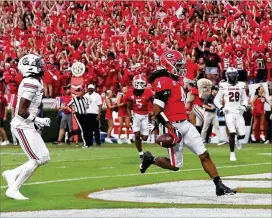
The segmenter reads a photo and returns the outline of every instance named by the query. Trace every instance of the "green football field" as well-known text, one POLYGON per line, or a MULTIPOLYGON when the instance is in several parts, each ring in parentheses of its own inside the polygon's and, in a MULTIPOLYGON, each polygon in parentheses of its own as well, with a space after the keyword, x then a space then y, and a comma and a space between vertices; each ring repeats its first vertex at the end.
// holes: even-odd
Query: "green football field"
MULTIPOLYGON (((173 204, 153 203, 119 202, 91 199, 87 197, 90 193, 102 190, 123 187, 134 186, 171 181, 209 179, 207 175, 203 170, 200 162, 197 157, 186 148, 184 150, 184 166, 179 172, 172 172, 153 166, 149 168, 146 174, 140 174, 139 167, 140 161, 136 149, 134 145, 102 144, 102 147, 86 149, 72 145, 55 146, 48 143, 51 158, 51 162, 37 169, 33 176, 21 189, 21 193, 31 199, 30 201, 17 201, 5 198, 6 183, 2 176, 0 181, 1 191, 0 202, 1 212, 14 211, 41 210, 83 208, 113 208, 178 207, 196 207, 192 204, 173 204)), ((244 150, 236 152, 237 158, 237 162, 230 162, 228 144, 218 148, 216 145, 207 145, 213 160, 218 168, 221 177, 234 175, 268 173, 272 172, 271 165, 271 157, 272 149, 271 145, 255 144, 244 145, 244 150)), ((9 146, 5 147, 1 147, 1 173, 5 170, 14 168, 25 162, 27 159, 19 146, 9 146)), ((167 150, 156 145, 150 145, 144 144, 144 151, 148 150, 157 156, 161 155, 168 156, 167 150)), ((271 193, 271 188, 247 188, 239 190, 242 192, 249 193, 271 193)), ((271 208, 271 206, 265 205, 246 206, 240 205, 223 205, 224 207, 239 208, 271 208)), ((198 207, 222 207, 222 205, 198 205, 198 207)))

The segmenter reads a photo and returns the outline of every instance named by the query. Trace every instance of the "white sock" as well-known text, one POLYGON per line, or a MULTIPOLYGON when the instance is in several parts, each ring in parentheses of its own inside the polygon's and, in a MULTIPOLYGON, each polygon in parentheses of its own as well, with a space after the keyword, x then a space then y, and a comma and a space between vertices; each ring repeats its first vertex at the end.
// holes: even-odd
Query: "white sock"
POLYGON ((16 168, 18 171, 18 173, 20 169, 21 171, 11 188, 11 189, 18 190, 19 190, 22 185, 29 179, 35 170, 38 166, 37 160, 31 159, 29 161, 17 168, 16 168))
POLYGON ((143 155, 144 153, 142 150, 140 153, 139 151, 139 156, 143 155))

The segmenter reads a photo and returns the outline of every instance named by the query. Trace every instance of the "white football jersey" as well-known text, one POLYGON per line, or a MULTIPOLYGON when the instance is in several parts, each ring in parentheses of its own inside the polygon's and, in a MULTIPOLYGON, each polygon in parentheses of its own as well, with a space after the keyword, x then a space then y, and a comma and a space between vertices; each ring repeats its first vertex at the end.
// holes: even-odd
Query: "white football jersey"
POLYGON ((239 82, 235 85, 232 85, 225 81, 221 81, 219 84, 219 90, 214 100, 214 104, 215 104, 217 108, 222 108, 223 104, 222 103, 223 98, 224 100, 224 108, 228 109, 231 112, 235 113, 239 113, 239 106, 243 105, 247 107, 248 103, 248 98, 246 94, 245 87, 245 83, 243 82, 239 82))
POLYGON ((28 77, 29 78, 24 78, 21 82, 19 86, 18 92, 17 103, 15 113, 15 118, 19 119, 19 120, 23 121, 24 119, 18 115, 18 112, 20 101, 22 97, 31 101, 30 105, 28 109, 29 113, 35 114, 35 116, 38 112, 38 108, 40 105, 42 101, 43 91, 43 84, 42 80, 40 81, 34 78, 28 77))

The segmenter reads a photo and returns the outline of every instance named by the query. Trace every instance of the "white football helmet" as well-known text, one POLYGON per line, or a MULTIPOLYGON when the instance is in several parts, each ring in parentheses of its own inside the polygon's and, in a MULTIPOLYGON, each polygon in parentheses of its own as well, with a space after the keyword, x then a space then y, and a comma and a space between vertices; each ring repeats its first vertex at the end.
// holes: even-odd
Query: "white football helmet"
POLYGON ((142 90, 144 89, 146 85, 146 81, 144 77, 143 76, 139 74, 139 75, 134 76, 133 81, 133 87, 138 90, 142 90))
POLYGON ((18 65, 18 69, 23 76, 23 77, 36 76, 43 76, 46 64, 45 66, 45 64, 44 60, 40 57, 36 55, 32 54, 30 54, 23 56, 19 61, 18 65))
POLYGON ((238 81, 238 77, 239 75, 237 69, 233 67, 229 67, 229 69, 228 67, 225 74, 226 76, 226 78, 229 84, 235 85, 238 81))

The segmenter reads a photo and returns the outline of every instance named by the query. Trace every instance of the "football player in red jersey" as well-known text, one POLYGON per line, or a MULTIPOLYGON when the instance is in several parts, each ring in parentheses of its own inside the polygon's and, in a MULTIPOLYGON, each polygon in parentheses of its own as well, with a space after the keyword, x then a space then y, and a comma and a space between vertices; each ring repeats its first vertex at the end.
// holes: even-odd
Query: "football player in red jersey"
POLYGON ((154 71, 149 77, 149 82, 152 82, 155 93, 153 104, 154 115, 155 115, 157 121, 164 126, 164 130, 167 130, 173 137, 173 143, 175 146, 168 149, 170 157, 153 157, 150 152, 144 152, 142 164, 140 166, 140 172, 143 174, 152 163, 162 168, 177 171, 182 166, 183 160, 182 155, 183 146, 187 147, 195 154, 199 157, 204 169, 213 180, 216 187, 216 193, 218 196, 228 194, 234 194, 237 192, 225 186, 222 182, 219 176, 216 168, 210 157, 210 156, 202 141, 201 137, 197 130, 191 123, 187 121, 187 116, 185 106, 185 95, 181 84, 179 81, 179 69, 183 68, 179 63, 183 63, 182 58, 183 58, 181 53, 177 51, 168 51, 163 54, 161 58, 161 63, 164 64, 165 69, 154 71))
POLYGON ((127 102, 128 115, 132 118, 132 129, 135 135, 135 143, 139 154, 141 160, 143 155, 142 146, 142 140, 145 141, 147 140, 149 133, 148 123, 149 123, 148 117, 149 113, 148 107, 149 101, 153 101, 153 93, 151 89, 145 88, 146 84, 146 80, 141 74, 134 76, 133 81, 133 89, 129 89, 126 94, 125 96, 125 100, 123 101, 127 102), (133 115, 131 115, 131 111, 133 111, 133 115))

